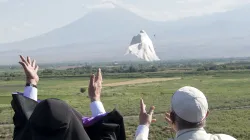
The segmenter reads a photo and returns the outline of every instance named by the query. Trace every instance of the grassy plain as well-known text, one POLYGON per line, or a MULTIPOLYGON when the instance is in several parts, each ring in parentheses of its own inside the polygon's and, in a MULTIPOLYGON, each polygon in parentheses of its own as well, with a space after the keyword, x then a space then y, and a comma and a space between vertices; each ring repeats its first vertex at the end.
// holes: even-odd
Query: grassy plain
MULTIPOLYGON (((250 133, 250 112, 249 108, 243 109, 232 109, 236 107, 250 106, 250 73, 218 73, 202 75, 193 75, 183 76, 179 79, 163 80, 159 80, 152 82, 148 81, 147 83, 133 83, 134 79, 123 78, 117 79, 104 78, 104 84, 102 100, 104 104, 106 111, 110 111, 115 107, 125 116, 132 116, 125 118, 127 138, 131 140, 138 124, 138 118, 136 116, 139 111, 139 98, 143 97, 147 106, 155 105, 156 109, 154 113, 159 114, 163 113, 168 110, 169 110, 171 97, 175 90, 183 86, 190 85, 198 88, 204 92, 208 99, 209 105, 211 112, 207 122, 207 131, 213 133, 226 133, 234 136, 240 140, 249 140, 250 138, 249 131, 250 133), (130 83, 122 85, 121 82, 130 83), (229 108, 231 110, 225 110, 225 108, 229 108)), ((83 94, 79 94, 80 87, 88 87, 88 78, 75 77, 73 78, 42 78, 39 84, 39 98, 42 99, 54 97, 59 98, 67 102, 83 114, 89 116, 91 112, 87 109, 89 106, 89 100, 87 97, 87 92, 83 94)), ((19 80, 14 81, 0 81, 0 117, 1 123, 9 124, 12 123, 12 112, 9 104, 11 99, 10 93, 14 91, 23 91, 23 81, 19 80)), ((161 131, 166 124, 161 115, 157 115, 158 122, 152 125, 150 133, 150 139, 155 140, 161 140, 169 138, 171 136, 168 132, 161 131)), ((0 139, 10 139, 12 131, 12 126, 8 125, 0 125, 0 139)))

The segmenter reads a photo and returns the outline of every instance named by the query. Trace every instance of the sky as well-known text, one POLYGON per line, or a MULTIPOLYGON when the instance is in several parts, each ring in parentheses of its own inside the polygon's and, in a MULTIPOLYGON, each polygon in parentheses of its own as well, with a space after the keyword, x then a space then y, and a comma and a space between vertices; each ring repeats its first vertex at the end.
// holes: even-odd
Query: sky
MULTIPOLYGON (((89 12, 96 9, 103 8, 115 8, 111 5, 107 3, 110 1, 102 0, 0 0, 0 43, 5 43, 17 41, 21 40, 42 34, 50 31, 54 29, 59 28, 68 24, 82 17, 89 12)), ((110 0, 116 4, 141 16, 150 20, 161 21, 165 21, 176 20, 189 17, 196 16, 202 16, 210 14, 215 14, 219 12, 223 12, 244 6, 246 4, 250 3, 250 0, 157 0, 157 2, 152 0, 110 0)))

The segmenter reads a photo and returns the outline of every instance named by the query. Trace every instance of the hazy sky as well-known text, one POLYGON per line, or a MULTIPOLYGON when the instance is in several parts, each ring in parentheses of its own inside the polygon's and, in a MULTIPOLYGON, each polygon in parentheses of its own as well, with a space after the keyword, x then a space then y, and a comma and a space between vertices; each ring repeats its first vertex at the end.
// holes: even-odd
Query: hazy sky
MULTIPOLYGON (((88 12, 97 8, 113 8, 113 6, 108 4, 103 4, 104 0, 0 0, 0 43, 4 43, 9 42, 20 40, 41 34, 49 31, 63 26, 83 16, 88 12)), ((224 12, 236 8, 238 8, 250 2, 250 0, 154 0, 113 0, 113 2, 145 18, 152 20, 176 20, 180 19, 184 17, 197 16, 201 16, 218 12, 224 12)))

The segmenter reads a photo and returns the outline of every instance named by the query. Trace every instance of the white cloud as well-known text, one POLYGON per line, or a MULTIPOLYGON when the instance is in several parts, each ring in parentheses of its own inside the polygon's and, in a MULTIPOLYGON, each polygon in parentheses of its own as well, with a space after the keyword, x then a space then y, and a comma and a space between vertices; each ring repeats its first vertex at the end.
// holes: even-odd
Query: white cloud
POLYGON ((114 3, 123 2, 121 0, 101 0, 101 3, 114 3))
POLYGON ((11 29, 11 30, 17 32, 15 31, 20 31, 22 29, 16 26, 12 26, 11 29))
POLYGON ((89 10, 97 9, 101 8, 101 9, 105 8, 110 9, 111 8, 115 8, 115 6, 111 3, 100 3, 102 4, 92 5, 86 5, 83 7, 89 9, 87 10, 91 9, 89 10))
POLYGON ((174 0, 176 1, 170 0, 158 1, 158 3, 154 2, 154 3, 150 0, 137 0, 137 3, 124 1, 112 0, 104 0, 104 2, 111 1, 111 2, 121 6, 145 18, 155 20, 177 20, 185 17, 200 16, 211 14, 218 12, 223 12, 237 8, 246 4, 250 3, 250 0, 174 0))
POLYGON ((124 8, 129 10, 145 18, 153 20, 176 20, 187 17, 196 16, 201 16, 218 12, 224 12, 236 8, 240 7, 246 4, 250 3, 250 0, 155 0, 157 1, 149 0, 75 0, 71 1, 65 0, 43 0, 39 1, 29 0, 0 0, 0 43, 13 41, 20 40, 45 33, 52 30, 66 25, 78 19, 86 14, 86 12, 97 9, 106 8, 113 8, 117 5, 124 8))
POLYGON ((23 24, 15 25, 14 25, 9 29, 12 31, 17 33, 18 32, 27 31, 32 29, 33 26, 34 25, 28 22, 24 22, 23 24))
POLYGON ((24 27, 29 28, 33 26, 34 25, 28 22, 24 22, 23 25, 24 27))
POLYGON ((17 5, 22 6, 26 5, 25 4, 24 2, 21 2, 17 5))
POLYGON ((97 0, 93 0, 86 2, 88 0, 75 0, 71 1, 65 0, 42 0, 38 1, 28 0, 9 0, 8 2, 2 3, 0 1, 0 43, 4 43, 21 40, 42 34, 50 31, 64 26, 78 19, 83 16, 85 12, 81 5, 84 1, 89 4, 93 3, 97 0))
POLYGON ((0 3, 8 2, 10 0, 0 0, 0 3))

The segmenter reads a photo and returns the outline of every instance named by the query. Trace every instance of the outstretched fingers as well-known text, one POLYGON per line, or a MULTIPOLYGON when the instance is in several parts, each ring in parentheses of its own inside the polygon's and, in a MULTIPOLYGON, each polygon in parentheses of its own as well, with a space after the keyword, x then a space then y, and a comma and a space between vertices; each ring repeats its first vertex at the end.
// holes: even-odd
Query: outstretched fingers
POLYGON ((143 99, 141 97, 140 102, 140 113, 146 113, 146 105, 144 103, 143 99))
POLYGON ((27 69, 27 65, 23 62, 19 62, 20 65, 25 69, 27 69))
MULTIPOLYGON (((155 107, 153 106, 151 106, 149 110, 149 113, 148 113, 150 116, 152 118, 154 113, 155 107)), ((150 122, 156 122, 156 119, 151 119, 153 120, 150 122)))
POLYGON ((90 77, 89 87, 90 86, 94 86, 95 80, 95 75, 93 73, 90 77))
POLYGON ((24 57, 21 55, 20 56, 21 62, 27 66, 28 64, 24 57))
POLYGON ((169 123, 167 124, 172 124, 172 122, 170 118, 170 113, 166 113, 165 116, 166 114, 165 120, 169 123))
POLYGON ((149 113, 148 114, 152 116, 154 112, 155 107, 153 105, 151 108, 150 106, 149 113))
POLYGON ((152 123, 156 122, 158 120, 156 119, 152 119, 152 123))
POLYGON ((36 60, 33 60, 31 64, 32 67, 36 67, 36 60))
POLYGON ((97 71, 96 77, 95 78, 95 82, 102 82, 102 76, 100 67, 97 71))
POLYGON ((35 65, 35 70, 34 68, 35 72, 38 72, 39 68, 39 66, 37 65, 35 65))
POLYGON ((102 72, 100 68, 98 70, 98 79, 101 83, 103 79, 102 76, 102 72))
POLYGON ((31 59, 28 55, 27 57, 27 63, 30 64, 31 64, 31 59))

